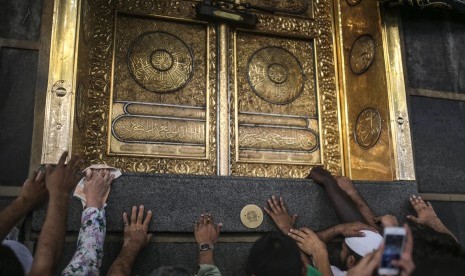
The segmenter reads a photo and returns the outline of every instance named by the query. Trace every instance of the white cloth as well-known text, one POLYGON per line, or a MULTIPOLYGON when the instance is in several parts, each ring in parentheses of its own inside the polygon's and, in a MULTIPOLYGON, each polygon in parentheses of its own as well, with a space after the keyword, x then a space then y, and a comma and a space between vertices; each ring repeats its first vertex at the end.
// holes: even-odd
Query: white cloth
MULTIPOLYGON (((81 200, 81 202, 83 206, 84 209, 86 205, 86 200, 84 192, 84 187, 86 182, 86 178, 89 178, 91 175, 91 171, 94 170, 105 169, 110 170, 110 175, 114 176, 114 180, 115 179, 121 176, 122 174, 120 170, 116 168, 103 164, 99 164, 95 165, 92 165, 88 167, 82 171, 85 176, 81 179, 77 185, 73 194, 73 196, 81 200)), ((105 196, 105 203, 109 193, 109 189, 107 193, 105 196)))
POLYGON ((29 274, 33 262, 33 258, 31 252, 21 243, 17 241, 9 240, 3 240, 2 245, 9 247, 14 253, 21 264, 25 273, 25 275, 29 274))
POLYGON ((346 271, 342 271, 338 268, 334 266, 330 266, 333 276, 346 276, 347 274, 347 272, 346 271))
POLYGON ((350 249, 359 255, 363 257, 372 252, 378 249, 384 238, 379 234, 375 232, 367 230, 361 230, 366 235, 362 237, 351 237, 345 238, 345 242, 350 249))

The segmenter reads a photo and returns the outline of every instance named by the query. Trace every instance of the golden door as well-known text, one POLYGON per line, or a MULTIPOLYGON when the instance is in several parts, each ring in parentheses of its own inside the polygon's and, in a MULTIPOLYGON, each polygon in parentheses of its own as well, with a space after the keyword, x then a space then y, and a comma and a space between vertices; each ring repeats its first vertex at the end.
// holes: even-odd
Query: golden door
MULTIPOLYGON (((69 74, 70 80, 50 81, 50 88, 54 94, 47 99, 47 117, 43 161, 53 160, 63 147, 85 156, 87 163, 104 163, 121 168, 124 172, 303 178, 313 166, 322 165, 335 174, 348 174, 358 178, 390 180, 396 178, 386 77, 376 81, 382 89, 382 97, 365 101, 349 95, 347 91, 357 86, 358 77, 371 69, 373 74, 385 74, 381 29, 380 25, 368 34, 348 34, 339 24, 351 21, 336 12, 361 4, 328 0, 248 1, 259 23, 252 29, 237 28, 221 21, 209 22, 197 18, 195 7, 200 1, 140 0, 77 0, 74 8, 58 0, 55 9, 63 18, 76 14, 74 31, 76 44, 71 45, 73 61, 57 74, 69 74), (354 40, 348 53, 344 52, 345 42, 354 40), (64 127, 59 121, 69 115, 69 124, 64 127), (361 164, 368 167, 368 171, 351 164, 361 164), (345 58, 351 71, 344 66, 345 58), (75 93, 66 95, 67 88, 75 93)), ((72 23, 55 24, 52 40, 52 62, 55 53, 63 50, 53 48, 54 44, 64 43, 67 34, 73 35, 72 23)), ((376 3, 364 11, 376 10, 376 15, 360 20, 375 24, 380 17, 376 3)))

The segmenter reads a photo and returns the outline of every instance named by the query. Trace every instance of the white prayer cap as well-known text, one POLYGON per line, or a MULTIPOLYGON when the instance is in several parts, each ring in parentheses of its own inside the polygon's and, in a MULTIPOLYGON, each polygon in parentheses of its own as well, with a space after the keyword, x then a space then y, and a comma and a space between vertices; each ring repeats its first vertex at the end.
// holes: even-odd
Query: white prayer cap
POLYGON ((375 232, 367 230, 362 230, 362 232, 366 235, 362 237, 351 237, 345 238, 345 242, 350 249, 359 255, 363 257, 368 254, 378 249, 384 238, 379 234, 375 232))

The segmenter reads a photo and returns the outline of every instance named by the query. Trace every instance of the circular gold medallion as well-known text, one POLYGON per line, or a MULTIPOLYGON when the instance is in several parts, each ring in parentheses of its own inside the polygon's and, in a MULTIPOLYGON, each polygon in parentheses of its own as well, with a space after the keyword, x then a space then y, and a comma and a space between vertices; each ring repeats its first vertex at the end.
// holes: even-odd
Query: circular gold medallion
POLYGON ((260 226, 262 224, 263 220, 263 213, 261 209, 257 205, 249 204, 244 207, 241 212, 240 217, 241 215, 241 220, 244 225, 249 228, 256 228, 260 226))
POLYGON ((266 101, 273 104, 285 105, 290 103, 297 99, 302 93, 304 89, 304 73, 301 65, 297 58, 289 51, 282 47, 265 47, 258 50, 250 57, 248 64, 247 74, 249 85, 257 96, 266 101))
POLYGON ((358 38, 354 43, 351 49, 350 55, 350 59, 349 61, 351 70, 355 74, 360 75, 366 72, 370 67, 373 62, 375 54, 375 43, 373 38, 369 35, 363 35, 358 38))
POLYGON ((143 34, 133 41, 129 49, 127 59, 129 70, 134 80, 142 87, 149 91, 157 93, 168 93, 177 91, 186 85, 192 77, 193 71, 193 56, 188 46, 181 39, 174 35, 159 31, 143 34))
POLYGON ((373 147, 377 143, 379 139, 381 134, 382 124, 382 119, 380 114, 378 110, 374 108, 367 108, 360 113, 358 117, 356 122, 354 136, 355 134, 355 140, 361 148, 367 149, 373 147))

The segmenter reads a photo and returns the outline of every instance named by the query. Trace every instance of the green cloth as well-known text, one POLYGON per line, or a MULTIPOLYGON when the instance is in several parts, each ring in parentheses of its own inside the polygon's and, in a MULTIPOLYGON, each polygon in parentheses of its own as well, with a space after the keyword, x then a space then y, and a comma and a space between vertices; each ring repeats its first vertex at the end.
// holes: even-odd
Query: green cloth
POLYGON ((313 267, 309 265, 307 267, 307 274, 305 275, 310 276, 320 276, 322 275, 318 270, 313 267))
POLYGON ((221 276, 221 273, 217 267, 213 265, 204 264, 200 264, 197 276, 221 276))

